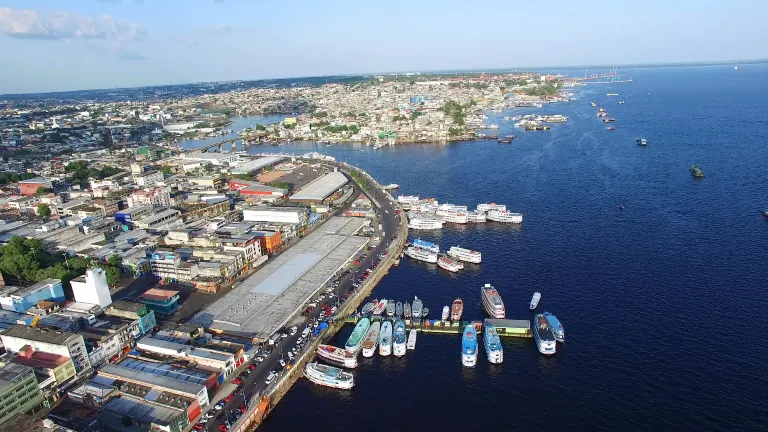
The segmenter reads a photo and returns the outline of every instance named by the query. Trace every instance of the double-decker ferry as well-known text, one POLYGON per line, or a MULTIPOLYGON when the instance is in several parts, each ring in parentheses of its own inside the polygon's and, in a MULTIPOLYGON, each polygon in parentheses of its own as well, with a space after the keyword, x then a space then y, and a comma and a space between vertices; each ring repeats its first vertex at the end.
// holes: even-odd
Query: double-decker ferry
POLYGON ((498 364, 503 362, 503 349, 501 345, 500 339, 495 327, 486 320, 484 323, 484 344, 488 360, 491 363, 498 364))
POLYGON ((482 203, 477 205, 477 211, 480 212, 487 212, 492 210, 505 211, 507 210, 506 205, 502 204, 492 203, 482 203))
POLYGON ((363 350, 362 352, 364 357, 372 357, 374 354, 379 343, 379 338, 380 334, 381 324, 378 320, 370 326, 362 345, 363 350))
POLYGON ((491 210, 487 214, 487 219, 491 221, 505 223, 523 223, 523 217, 522 213, 517 213, 506 211, 491 210))
POLYGON ((470 211, 468 212, 467 213, 467 223, 481 223, 486 222, 487 219, 485 214, 480 212, 470 211))
POLYGON ((409 229, 420 230, 433 230, 442 229, 443 225, 443 220, 421 217, 409 219, 408 227, 409 229))
POLYGON ((485 284, 481 289, 481 300, 485 310, 492 318, 503 319, 505 318, 505 310, 503 302, 497 290, 490 284, 485 284))
POLYGON ((457 246, 453 246, 448 250, 447 254, 453 258, 457 259, 461 261, 472 263, 481 263, 482 260, 482 256, 480 252, 474 250, 462 248, 457 246))
POLYGON ((382 356, 389 356, 392 351, 392 347, 393 327, 391 321, 384 321, 381 327, 380 337, 379 344, 379 354, 382 356))
POLYGON ((556 339, 548 320, 543 314, 537 314, 534 319, 533 326, 533 335, 537 345, 539 352, 545 355, 553 355, 556 351, 556 339))
POLYGON ((436 263, 438 260, 438 255, 429 251, 416 247, 412 246, 407 248, 404 252, 404 254, 414 259, 422 261, 429 263, 436 263))
POLYGON ((450 223, 463 224, 469 223, 468 222, 467 212, 459 211, 441 210, 437 210, 435 214, 444 222, 450 223))
POLYGON ((438 244, 427 241, 418 238, 413 241, 413 246, 432 252, 436 254, 440 252, 440 249, 438 244))
POLYGON ((319 345, 316 351, 317 355, 321 358, 334 364, 348 368, 356 368, 358 364, 356 355, 349 354, 345 349, 343 349, 329 345, 319 345))
POLYGON ((475 327, 473 324, 468 324, 465 328, 462 339, 462 364, 466 367, 475 367, 477 360, 477 335, 475 327))

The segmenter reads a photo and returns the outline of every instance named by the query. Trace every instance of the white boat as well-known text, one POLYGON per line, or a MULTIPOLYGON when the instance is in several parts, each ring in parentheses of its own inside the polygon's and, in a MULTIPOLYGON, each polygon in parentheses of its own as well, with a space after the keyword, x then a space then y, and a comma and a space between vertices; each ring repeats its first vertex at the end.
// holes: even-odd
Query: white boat
POLYGON ((381 327, 380 337, 379 342, 379 354, 382 356, 389 356, 392 351, 392 347, 393 327, 391 321, 385 321, 381 327))
POLYGON ((413 241, 413 245, 422 249, 432 252, 436 254, 440 252, 440 249, 438 244, 423 240, 422 240, 418 238, 413 241))
POLYGON ((437 206, 437 210, 439 211, 458 212, 466 212, 468 211, 468 207, 463 205, 458 205, 449 203, 445 203, 437 206))
POLYGON ((385 299, 381 299, 373 310, 372 314, 375 315, 382 315, 384 312, 388 303, 389 302, 385 299))
POLYGON ((503 302, 497 290, 490 284, 485 284, 481 289, 481 300, 485 310, 492 318, 503 319, 505 318, 505 310, 503 302))
POLYGON ((416 346, 417 332, 415 329, 411 329, 409 333, 408 339, 407 342, 407 349, 412 350, 414 350, 416 346))
POLYGON ((386 314, 388 317, 392 317, 395 315, 396 309, 396 304, 395 300, 390 299, 387 304, 386 309, 386 314))
POLYGON ((438 260, 438 255, 429 251, 416 247, 410 246, 404 251, 405 255, 417 260, 423 261, 429 263, 436 263, 438 260))
POLYGON ((446 321, 449 319, 450 315, 450 307, 446 305, 446 306, 443 307, 441 319, 444 321, 446 321))
POLYGON ((335 367, 329 366, 314 362, 316 363, 308 363, 305 368, 304 373, 308 380, 316 384, 333 388, 342 389, 351 389, 354 385, 354 378, 352 374, 335 367))
POLYGON ((467 213, 467 223, 481 223, 486 222, 487 219, 485 214, 477 212, 471 211, 467 213))
POLYGON ((619 94, 617 93, 607 93, 606 96, 619 96, 619 94))
POLYGON ((464 268, 463 264, 457 261, 451 259, 447 257, 441 256, 443 257, 439 257, 437 263, 439 267, 445 270, 456 273, 464 268))
POLYGON ((521 213, 517 213, 506 211, 492 210, 487 213, 487 219, 492 221, 504 223, 518 223, 518 224, 523 222, 523 216, 521 213))
POLYGON ((468 218, 466 212, 455 211, 445 210, 437 210, 435 215, 443 221, 443 222, 460 224, 464 224, 468 223, 468 218))
POLYGON ((384 191, 385 190, 391 190, 398 189, 400 185, 392 183, 394 184, 390 184, 383 186, 384 191))
POLYGON ((491 363, 498 364, 503 362, 503 350, 498 333, 497 334, 496 329, 487 319, 484 323, 484 344, 488 360, 491 363))
POLYGON ((348 368, 356 368, 358 364, 357 359, 357 355, 350 354, 344 349, 328 345, 319 345, 316 351, 317 355, 321 358, 334 364, 348 368))
POLYGON ((363 342, 362 347, 363 356, 369 358, 373 356, 379 343, 379 339, 381 324, 378 320, 371 325, 363 342))
POLYGON ((414 319, 418 319, 422 317, 423 307, 422 301, 417 297, 415 295, 412 305, 412 316, 414 319))
POLYGON ((411 204, 415 203, 419 201, 419 197, 417 196, 416 196, 401 195, 397 197, 397 201, 400 203, 407 203, 411 204))
POLYGON ((457 246, 453 246, 448 250, 447 254, 453 258, 457 259, 461 261, 473 263, 481 263, 482 259, 481 253, 477 251, 463 248, 457 246))
POLYGON ((506 205, 502 204, 492 203, 482 203, 477 205, 477 211, 480 212, 487 212, 493 210, 506 211, 506 205))
POLYGON ((533 324, 533 335, 537 345, 539 352, 545 355, 553 355, 556 351, 556 340, 549 322, 543 314, 537 314, 534 319, 533 324))
POLYGON ((530 310, 532 310, 536 309, 541 298, 541 293, 537 291, 533 295, 530 304, 530 310))
POLYGON ((560 342, 564 342, 564 329, 562 325, 558 319, 552 314, 548 312, 544 312, 543 315, 547 320, 554 335, 556 340, 560 342))
POLYGON ((393 335, 393 352, 395 356, 400 357, 406 354, 406 333, 405 324, 403 320, 399 319, 395 321, 393 335))
POLYGON ((370 318, 364 317, 359 320, 352 333, 348 339, 345 344, 345 351, 351 355, 357 355, 362 347, 362 345, 365 336, 370 327, 371 323, 370 318))
POLYGON ((466 367, 475 367, 477 360, 477 333, 474 324, 469 324, 465 327, 462 339, 462 364, 466 367))
POLYGON ((443 221, 438 219, 420 217, 418 218, 414 218, 409 220, 408 227, 409 229, 420 230, 432 230, 441 229, 443 226, 443 221))

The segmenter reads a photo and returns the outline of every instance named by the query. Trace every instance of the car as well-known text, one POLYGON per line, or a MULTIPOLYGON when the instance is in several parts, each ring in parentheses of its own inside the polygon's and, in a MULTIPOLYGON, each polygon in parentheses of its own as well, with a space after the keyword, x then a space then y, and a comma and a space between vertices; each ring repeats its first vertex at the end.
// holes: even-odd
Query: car
POLYGON ((328 296, 329 299, 331 299, 335 298, 335 294, 334 293, 330 293, 328 296))
POLYGON ((207 422, 209 419, 214 417, 214 413, 213 413, 209 411, 202 416, 202 420, 203 419, 207 422))
POLYGON ((296 342, 297 345, 301 344, 304 340, 304 338, 303 337, 299 337, 296 342))
POLYGON ((195 424, 200 425, 202 425, 201 426, 206 424, 208 420, 208 418, 207 418, 203 415, 199 421, 195 424))
POLYGON ((285 363, 284 359, 281 358, 278 363, 279 363, 281 367, 285 367, 286 363, 285 363))
POLYGON ((199 424, 195 424, 192 428, 192 430, 197 431, 202 431, 204 428, 204 426, 205 425, 197 423, 199 424))
POLYGON ((234 393, 232 393, 225 397, 225 402, 227 402, 227 403, 231 401, 234 397, 234 393))
POLYGON ((246 413, 245 412, 247 409, 245 405, 243 404, 241 404, 239 408, 238 406, 238 410, 242 413, 246 413))
POLYGON ((287 353, 288 358, 292 361, 294 357, 294 354, 293 356, 292 352, 297 349, 294 348, 292 351, 287 353))
POLYGON ((237 377, 231 381, 233 382, 231 383, 238 385, 242 383, 242 379, 238 377, 237 377))
POLYGON ((215 411, 219 411, 224 408, 225 404, 225 403, 220 401, 213 407, 215 411))
POLYGON ((382 252, 383 257, 384 256, 387 256, 388 254, 388 250, 387 252, 386 250, 382 252))
POLYGON ((336 312, 337 311, 337 307, 334 306, 331 310, 331 312, 332 314, 336 312))
POLYGON ((354 265, 360 265, 361 261, 359 260, 355 260, 354 263, 354 265))
POLYGON ((294 326, 292 327, 291 327, 290 331, 290 335, 292 336, 296 334, 298 330, 299 329, 295 326, 294 326))
POLYGON ((280 336, 283 340, 284 339, 288 337, 288 334, 286 333, 282 333, 281 332, 280 336))
POLYGON ((219 425, 219 430, 222 432, 227 432, 229 429, 229 425, 228 427, 226 423, 219 425))
POLYGON ((277 375, 276 373, 272 372, 268 375, 268 376, 266 380, 265 379, 265 384, 269 385, 270 384, 274 381, 277 375))

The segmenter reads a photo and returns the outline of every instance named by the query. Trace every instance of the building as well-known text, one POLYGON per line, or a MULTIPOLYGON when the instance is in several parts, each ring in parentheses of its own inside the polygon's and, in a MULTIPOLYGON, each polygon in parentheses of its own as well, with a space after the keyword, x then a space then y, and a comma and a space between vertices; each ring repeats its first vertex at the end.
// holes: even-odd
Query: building
POLYGON ((28 344, 33 350, 65 356, 71 358, 78 373, 91 369, 84 340, 81 335, 65 332, 24 326, 18 324, 0 333, 0 338, 6 350, 13 353, 19 353, 28 344))
POLYGON ((234 174, 250 174, 257 171, 261 170, 265 168, 273 166, 282 161, 284 158, 276 156, 267 156, 243 162, 239 164, 230 171, 234 174))
POLYGON ((256 231, 250 233, 256 236, 260 243, 263 253, 268 254, 274 254, 281 247, 282 243, 282 237, 280 231, 256 231))
POLYGON ((143 205, 134 207, 115 213, 115 220, 120 223, 125 224, 131 224, 137 220, 141 219, 147 216, 154 214, 154 210, 153 206, 149 205, 143 205))
POLYGON ((207 176, 203 177, 195 177, 183 178, 189 183, 194 186, 206 188, 219 189, 223 186, 223 179, 219 177, 207 176))
POLYGON ((154 311, 148 309, 146 304, 128 301, 119 300, 115 301, 104 310, 105 315, 118 317, 134 321, 138 324, 134 331, 134 338, 138 338, 144 335, 157 326, 157 323, 154 311))
POLYGON ((213 372, 189 366, 185 367, 181 367, 166 363, 161 363, 132 357, 128 357, 119 363, 120 366, 161 376, 166 376, 181 381, 189 382, 205 386, 210 394, 218 388, 220 384, 219 380, 220 374, 213 372))
POLYGON ((241 253, 245 260, 245 265, 251 265, 257 262, 262 256, 260 244, 257 236, 250 234, 241 234, 241 235, 219 238, 222 248, 226 251, 232 251, 241 253))
POLYGON ((174 252, 157 249, 151 256, 150 261, 150 265, 152 273, 159 278, 167 281, 178 282, 189 282, 197 276, 199 271, 197 264, 182 261, 180 255, 174 252))
POLYGON ((143 187, 148 187, 153 185, 164 180, 164 174, 160 171, 149 171, 151 172, 146 172, 133 176, 134 181, 138 186, 143 187))
POLYGON ((225 377, 228 376, 236 370, 234 355, 227 352, 222 352, 201 347, 196 347, 186 344, 146 336, 137 342, 136 348, 141 351, 175 359, 184 360, 194 362, 199 366, 211 368, 221 372, 225 377))
POLYGON ((168 316, 174 313, 179 307, 178 303, 179 297, 179 291, 158 289, 152 288, 138 297, 139 301, 147 306, 147 308, 152 310, 159 314, 168 316))
POLYGON ((94 199, 91 204, 94 207, 102 211, 105 217, 112 217, 118 210, 118 202, 110 200, 102 199, 94 199))
POLYGON ((116 361, 121 355, 130 351, 130 346, 134 339, 134 324, 131 320, 127 320, 115 317, 110 317, 111 319, 97 321, 95 325, 84 328, 79 332, 84 338, 88 352, 90 362, 93 367, 97 367, 106 363, 107 361, 112 362, 116 361))
POLYGON ((278 199, 284 196, 288 193, 288 190, 265 185, 261 183, 246 180, 232 179, 229 183, 230 190, 237 190, 241 196, 248 198, 257 198, 261 200, 271 200, 278 199))
POLYGON ((175 209, 165 209, 155 214, 134 222, 135 227, 139 229, 156 230, 166 230, 180 226, 183 224, 180 211, 175 209))
POLYGON ((33 196, 37 194, 38 189, 45 188, 52 188, 52 181, 48 179, 40 178, 35 178, 31 179, 25 180, 19 182, 19 190, 22 195, 29 196, 33 196))
POLYGON ((291 207, 282 207, 260 206, 243 210, 243 219, 246 221, 273 223, 287 223, 302 226, 307 225, 309 214, 308 209, 291 207))
POLYGON ((4 423, 18 414, 30 411, 41 405, 43 400, 33 368, 28 366, 14 363, 5 363, 0 366, 0 407, 0 424, 4 423))
POLYGON ((15 287, 11 286, 5 287, 0 290, 0 305, 2 309, 22 313, 24 313, 39 302, 45 300, 60 302, 64 301, 65 297, 61 281, 57 279, 48 279, 28 287, 15 287))
POLYGON ((137 191, 130 194, 127 198, 127 203, 129 208, 145 205, 149 205, 155 207, 171 207, 170 193, 167 187, 156 187, 156 188, 137 191))
POLYGON ((328 198, 348 183, 348 179, 343 173, 336 171, 327 174, 313 181, 292 195, 288 201, 307 203, 322 203, 328 198))
POLYGON ((230 211, 230 202, 228 198, 222 197, 217 199, 205 200, 186 204, 184 207, 185 212, 181 215, 182 221, 186 223, 203 219, 209 220, 215 217, 230 211))
POLYGON ((85 276, 84 274, 70 281, 75 301, 97 305, 104 309, 111 304, 112 300, 106 278, 105 272, 102 268, 87 269, 85 276))
POLYGON ((21 350, 17 356, 11 359, 12 362, 33 368, 36 374, 44 381, 52 378, 58 387, 76 376, 76 372, 74 364, 70 358, 62 355, 36 351, 29 346, 25 346, 21 350))

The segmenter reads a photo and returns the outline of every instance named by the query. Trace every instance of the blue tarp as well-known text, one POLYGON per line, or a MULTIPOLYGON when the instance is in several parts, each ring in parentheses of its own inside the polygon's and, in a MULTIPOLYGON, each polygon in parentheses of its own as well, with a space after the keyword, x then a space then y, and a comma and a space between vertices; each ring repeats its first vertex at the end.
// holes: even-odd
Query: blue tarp
POLYGON ((324 322, 322 324, 321 322, 313 333, 313 336, 316 336, 326 328, 328 327, 328 324, 324 322))

